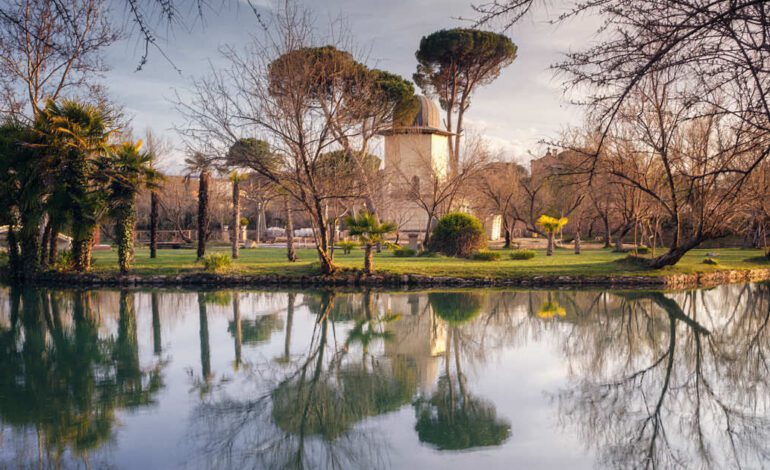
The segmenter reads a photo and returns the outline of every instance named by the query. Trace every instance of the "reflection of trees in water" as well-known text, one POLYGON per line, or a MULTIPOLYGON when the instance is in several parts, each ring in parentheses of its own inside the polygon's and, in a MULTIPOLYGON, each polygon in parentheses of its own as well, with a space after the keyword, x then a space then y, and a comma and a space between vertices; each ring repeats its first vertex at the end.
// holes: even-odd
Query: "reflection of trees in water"
MULTIPOLYGON (((345 340, 338 343, 334 320, 336 294, 330 291, 305 294, 303 301, 317 317, 306 354, 299 356, 289 356, 291 332, 286 332, 284 357, 278 370, 272 370, 272 385, 265 385, 267 371, 260 370, 254 381, 261 391, 252 399, 240 399, 227 395, 224 390, 206 397, 193 415, 193 435, 200 444, 200 452, 214 466, 252 466, 262 468, 345 468, 380 467, 385 465, 386 445, 376 436, 356 425, 366 418, 396 410, 411 402, 416 385, 415 373, 407 367, 367 355, 366 350, 372 341, 386 339, 384 324, 395 320, 394 316, 383 316, 370 310, 356 324, 345 340), (360 347, 364 353, 360 361, 349 352, 360 347)), ((290 295, 288 309, 293 317, 294 296, 290 295)), ((292 324, 289 317, 286 328, 292 324)))
MULTIPOLYGON (((53 292, 29 288, 23 290, 11 289, 11 326, 0 333, 0 418, 3 424, 13 428, 13 440, 23 447, 33 445, 38 449, 28 455, 38 460, 37 466, 66 466, 68 458, 80 458, 87 466, 90 453, 110 440, 113 436, 116 410, 151 405, 158 390, 162 387, 160 362, 147 371, 139 367, 133 294, 122 292, 120 298, 120 316, 117 337, 99 338, 99 320, 91 306, 91 295, 83 291, 53 292), (35 434, 34 445, 27 439, 31 434, 35 434)), ((16 449, 17 456, 26 456, 29 449, 16 449)), ((30 463, 16 461, 15 465, 26 466, 30 463)))
POLYGON ((478 447, 501 445, 510 435, 510 423, 498 417, 494 404, 472 395, 468 389, 467 380, 463 372, 461 354, 461 342, 468 341, 470 337, 462 335, 462 325, 473 320, 481 312, 486 296, 478 293, 454 292, 449 293, 431 292, 428 296, 434 314, 450 325, 446 341, 444 365, 445 369, 444 375, 439 378, 437 389, 429 399, 421 397, 414 403, 417 420, 415 427, 420 441, 433 445, 440 450, 460 450, 478 447))
POLYGON ((753 285, 722 290, 715 295, 692 292, 671 297, 658 293, 621 294, 620 309, 596 322, 582 322, 563 339, 563 349, 572 371, 574 385, 556 395, 560 416, 564 423, 576 428, 587 445, 596 449, 603 464, 617 468, 690 466, 723 468, 728 467, 757 466, 769 458, 770 421, 767 412, 767 398, 770 394, 764 348, 768 343, 768 285, 753 285))

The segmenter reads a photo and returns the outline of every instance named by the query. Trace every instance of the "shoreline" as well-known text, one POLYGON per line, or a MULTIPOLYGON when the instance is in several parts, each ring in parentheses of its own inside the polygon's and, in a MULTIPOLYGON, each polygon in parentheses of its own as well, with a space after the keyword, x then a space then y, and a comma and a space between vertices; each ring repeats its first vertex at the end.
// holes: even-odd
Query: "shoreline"
POLYGON ((671 290, 711 287, 724 284, 770 280, 770 267, 766 268, 730 269, 699 273, 652 275, 542 275, 510 277, 453 277, 401 274, 376 273, 368 276, 356 271, 346 271, 330 276, 316 275, 288 276, 276 275, 220 274, 199 272, 174 275, 121 275, 113 273, 87 273, 83 274, 46 272, 39 275, 30 285, 49 286, 112 286, 177 287, 181 286, 224 287, 384 287, 418 288, 425 287, 512 287, 567 288, 596 287, 600 288, 647 289, 653 288, 671 290))

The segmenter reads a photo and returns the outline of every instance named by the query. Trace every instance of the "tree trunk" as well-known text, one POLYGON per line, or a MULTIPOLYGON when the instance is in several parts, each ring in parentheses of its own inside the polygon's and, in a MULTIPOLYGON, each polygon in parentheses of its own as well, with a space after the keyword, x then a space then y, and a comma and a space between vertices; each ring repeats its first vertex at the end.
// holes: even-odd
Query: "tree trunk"
POLYGON ((211 369, 210 352, 209 335, 207 315, 207 308, 204 293, 198 293, 199 317, 199 338, 200 348, 201 372, 203 380, 208 384, 211 377, 211 369))
POLYGON ((157 235, 159 219, 159 196, 155 191, 151 191, 150 218, 150 258, 157 258, 157 235))
POLYGON ((318 232, 318 239, 316 245, 320 263, 320 270, 322 275, 333 274, 337 269, 329 253, 329 237, 327 224, 319 204, 316 204, 317 213, 319 217, 317 226, 318 232))
POLYGON ((548 232, 547 235, 547 256, 551 256, 553 255, 554 245, 554 233, 552 232, 548 232))
POLYGON ((151 294, 152 325, 153 331, 153 350, 155 355, 160 355, 162 351, 161 329, 159 305, 159 295, 156 291, 151 294))
POLYGON ((704 240, 700 237, 687 241, 684 245, 678 246, 671 246, 667 252, 655 258, 649 260, 644 264, 651 268, 657 269, 676 264, 685 254, 700 244, 704 240))
POLYGON ((293 219, 291 205, 290 205, 288 197, 284 197, 284 202, 286 214, 286 229, 287 251, 287 258, 290 262, 294 262, 298 259, 296 253, 294 245, 294 236, 293 219))
POLYGON ((511 230, 511 229, 508 223, 504 223, 504 244, 503 248, 507 249, 511 248, 512 237, 511 230))
POLYGON ((201 171, 199 179, 198 210, 198 228, 197 255, 198 260, 202 259, 205 255, 209 221, 208 206, 209 175, 208 171, 201 171))
POLYGON ((40 220, 42 216, 33 208, 29 214, 21 213, 21 226, 17 235, 21 252, 21 278, 33 278, 39 269, 40 253, 40 220))
POLYGON ((240 191, 238 177, 239 176, 235 175, 232 184, 232 220, 231 251, 233 259, 238 259, 239 255, 240 235, 240 221, 241 217, 240 210, 240 191))
POLYGON ((40 246, 40 268, 46 268, 49 264, 49 248, 52 229, 53 229, 50 219, 46 224, 43 233, 43 235, 40 246))
POLYGON ((577 255, 581 254, 581 234, 580 225, 578 224, 575 235, 575 241, 574 239, 575 244, 574 253, 577 255))
POLYGON ((134 248, 133 243, 135 216, 135 210, 132 203, 131 205, 122 209, 119 213, 115 228, 115 236, 118 247, 118 258, 120 273, 126 275, 129 271, 134 258, 134 248))
POLYGON ((372 274, 373 260, 374 255, 373 250, 373 246, 370 244, 366 244, 365 247, 364 271, 365 274, 372 274))
POLYGON ((240 302, 238 293, 235 293, 233 299, 233 315, 235 352, 235 369, 238 370, 241 363, 242 339, 242 327, 240 307, 240 302))
POLYGON ((88 236, 73 237, 72 244, 73 267, 76 272, 85 272, 89 270, 91 266, 91 258, 92 248, 94 241, 94 230, 99 230, 99 226, 87 230, 88 236))
POLYGON ((287 311, 285 331, 284 346, 284 354, 283 358, 287 362, 290 356, 291 342, 291 336, 293 323, 294 309, 295 297, 295 293, 288 293, 287 306, 287 311))
POLYGON ((604 248, 610 248, 611 246, 611 231, 608 217, 603 217, 604 226, 605 230, 604 244, 604 248))
POLYGON ((59 231, 57 226, 53 224, 51 232, 49 252, 48 257, 50 264, 55 264, 57 260, 58 256, 58 243, 59 231))
POLYGON ((12 276, 17 277, 19 276, 21 269, 20 256, 18 242, 16 234, 15 226, 11 224, 8 224, 7 239, 9 259, 9 266, 12 276))

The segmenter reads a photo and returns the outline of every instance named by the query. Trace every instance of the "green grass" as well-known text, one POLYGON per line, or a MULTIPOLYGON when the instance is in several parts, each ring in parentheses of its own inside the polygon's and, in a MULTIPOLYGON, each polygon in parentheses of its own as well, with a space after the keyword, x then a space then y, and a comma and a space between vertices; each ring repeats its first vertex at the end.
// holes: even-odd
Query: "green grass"
MULTIPOLYGON (((603 250, 584 250, 581 255, 575 255, 569 250, 556 250, 554 256, 546 257, 544 250, 537 250, 537 256, 529 260, 511 260, 505 256, 500 260, 481 263, 477 261, 443 257, 422 257, 398 258, 388 250, 376 255, 374 267, 377 272, 384 273, 477 278, 481 277, 504 278, 563 275, 571 276, 640 275, 652 276, 682 273, 709 272, 730 269, 749 269, 770 266, 770 261, 762 257, 762 250, 726 249, 701 249, 691 251, 675 266, 659 270, 650 270, 628 263, 617 263, 627 255, 603 250), (707 253, 718 253, 719 264, 715 266, 702 263, 707 253)), ((291 263, 286 260, 285 250, 277 248, 242 249, 240 258, 233 261, 232 273, 298 275, 318 274, 318 265, 315 250, 309 249, 298 250, 299 261, 291 263)), ((159 250, 157 259, 150 259, 148 249, 137 249, 133 273, 142 275, 159 274, 176 274, 203 271, 202 263, 196 263, 194 250, 159 250)), ((98 272, 117 272, 117 254, 114 250, 94 252, 94 270, 98 272)), ((363 265, 363 252, 359 248, 346 255, 340 250, 335 253, 335 261, 342 267, 361 269, 363 265)), ((217 248, 208 252, 230 253, 227 248, 217 248)))

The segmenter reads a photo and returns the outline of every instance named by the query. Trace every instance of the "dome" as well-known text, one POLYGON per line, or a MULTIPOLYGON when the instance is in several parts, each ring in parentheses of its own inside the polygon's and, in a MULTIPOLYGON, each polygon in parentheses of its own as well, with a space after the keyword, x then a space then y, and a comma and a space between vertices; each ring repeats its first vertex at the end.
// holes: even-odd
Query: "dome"
POLYGON ((412 124, 413 127, 424 127, 436 129, 441 129, 441 120, 439 108, 432 100, 427 97, 419 94, 417 97, 419 101, 420 108, 412 124))

